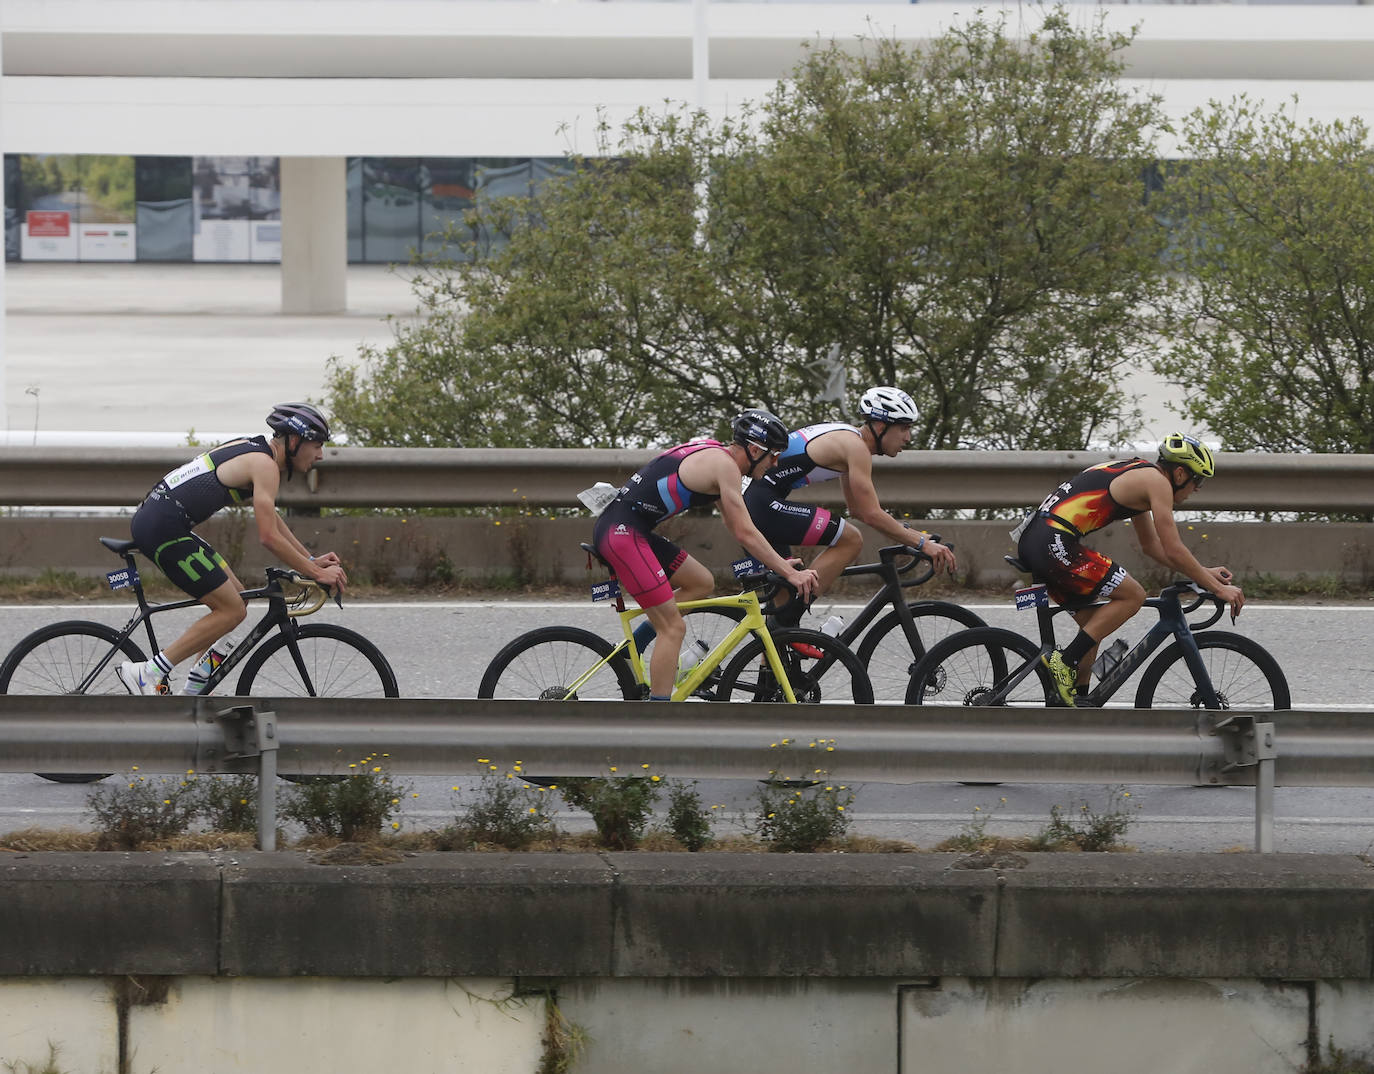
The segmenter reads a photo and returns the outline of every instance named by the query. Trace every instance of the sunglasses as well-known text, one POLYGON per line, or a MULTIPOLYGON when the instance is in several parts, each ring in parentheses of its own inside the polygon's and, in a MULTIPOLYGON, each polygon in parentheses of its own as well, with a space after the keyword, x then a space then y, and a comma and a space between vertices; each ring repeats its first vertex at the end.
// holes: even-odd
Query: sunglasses
POLYGON ((1203 485, 1205 478, 1202 476, 1195 476, 1190 480, 1195 490, 1200 489, 1203 485))

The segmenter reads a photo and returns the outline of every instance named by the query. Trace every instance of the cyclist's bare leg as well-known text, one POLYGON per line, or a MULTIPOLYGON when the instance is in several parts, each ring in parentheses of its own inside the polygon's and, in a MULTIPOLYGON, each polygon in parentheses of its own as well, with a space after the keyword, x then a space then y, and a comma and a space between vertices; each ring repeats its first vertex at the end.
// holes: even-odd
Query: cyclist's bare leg
POLYGON ((703 599, 710 596, 714 589, 714 578, 708 568, 689 555, 673 574, 670 579, 675 591, 673 600, 645 609, 646 616, 655 629, 657 640, 651 656, 649 669, 651 694, 660 697, 671 695, 677 676, 679 654, 684 642, 686 627, 676 602, 703 599))
POLYGON ((685 623, 675 602, 668 601, 644 610, 646 615, 657 631, 656 640, 650 660, 650 693, 658 698, 670 696, 675 684, 679 656, 685 637, 685 623))
POLYGON ((203 652, 219 639, 243 622, 246 617, 246 606, 239 594, 242 588, 238 579, 229 570, 227 580, 201 600, 210 611, 197 621, 172 643, 162 650, 173 666, 203 652))
POLYGON ((834 544, 824 549, 809 566, 816 571, 819 577, 818 594, 826 592, 845 568, 856 561, 862 549, 864 537, 859 528, 851 523, 846 523, 834 544))
POLYGON ((689 555, 672 575, 670 580, 675 591, 673 600, 680 602, 707 598, 711 596, 715 588, 715 581, 710 569, 689 555))
MULTIPOLYGON (((1081 629, 1099 644, 1127 622, 1143 607, 1146 596, 1145 589, 1132 577, 1128 575, 1111 593, 1106 604, 1076 612, 1073 617, 1081 629)), ((1096 658, 1099 646, 1095 644, 1078 664, 1078 681, 1083 685, 1090 681, 1092 665, 1096 658)))

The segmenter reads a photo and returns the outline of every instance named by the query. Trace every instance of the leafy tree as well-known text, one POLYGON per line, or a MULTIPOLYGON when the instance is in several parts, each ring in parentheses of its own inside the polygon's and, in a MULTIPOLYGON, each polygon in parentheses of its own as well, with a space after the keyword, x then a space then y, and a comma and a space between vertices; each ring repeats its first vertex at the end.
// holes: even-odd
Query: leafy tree
POLYGON ((866 384, 900 383, 923 405, 916 445, 1069 448, 1128 438, 1139 417, 1118 386, 1120 369, 1139 362, 1153 340, 1141 312, 1159 287, 1162 232, 1143 202, 1143 183, 1161 116, 1157 99, 1134 97, 1119 85, 1124 36, 1077 27, 1058 9, 1025 41, 980 17, 916 50, 882 38, 814 48, 765 101, 716 126, 688 110, 643 111, 615 135, 603 125, 597 156, 580 160, 527 201, 478 204, 463 232, 509 241, 469 241, 460 260, 433 263, 418 284, 423 316, 385 349, 365 351, 361 367, 335 362, 331 382, 333 412, 357 443, 644 447, 723 428, 730 414, 746 406, 766 405, 794 424, 836 415, 866 384))
POLYGON ((1174 342, 1156 368, 1184 387, 1186 417, 1213 430, 1233 450, 1345 452, 1374 452, 1374 155, 1367 146, 1368 132, 1360 121, 1299 124, 1291 112, 1262 113, 1245 97, 1194 112, 1184 128, 1183 154, 1191 161, 1165 188, 1165 210, 1174 222, 1180 276, 1169 302, 1167 332, 1174 342))

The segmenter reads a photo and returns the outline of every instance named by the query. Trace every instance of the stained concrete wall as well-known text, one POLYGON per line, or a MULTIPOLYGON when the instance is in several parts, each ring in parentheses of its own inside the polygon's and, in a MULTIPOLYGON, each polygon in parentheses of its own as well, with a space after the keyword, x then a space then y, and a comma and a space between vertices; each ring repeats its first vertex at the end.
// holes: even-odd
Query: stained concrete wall
POLYGON ((1128 1074, 1293 1072, 1330 1043, 1353 1054, 1374 1052, 1374 875, 1360 858, 1310 855, 1010 855, 995 861, 946 855, 420 854, 387 867, 314 865, 304 854, 208 854, 10 854, 0 861, 0 1061, 35 1062, 56 1042, 62 1071, 353 1072, 547 1069, 550 998, 563 1028, 583 1049, 574 1070, 618 1074, 799 1070, 1044 1072, 1103 1068, 1128 1074))
MULTIPOLYGON (((481 579, 518 572, 532 581, 580 582, 587 576, 586 557, 578 543, 590 540, 592 524, 587 518, 439 518, 417 515, 404 518, 291 517, 292 530, 313 550, 334 550, 344 559, 352 576, 385 580, 431 577, 445 561, 458 577, 481 579)), ((1374 585, 1374 525, 1355 523, 1183 523, 1183 538, 1206 565, 1228 564, 1241 580, 1261 574, 1284 579, 1333 576, 1353 585, 1374 585)), ((0 517, 0 574, 33 574, 48 567, 96 576, 117 568, 121 562, 97 543, 100 536, 128 538, 128 521, 119 517, 51 519, 0 517)), ((1013 548, 1006 532, 1014 522, 938 521, 919 522, 955 543, 962 575, 971 585, 1010 585, 1019 578, 1001 558, 1013 548)), ((675 518, 658 528, 723 577, 729 577, 729 564, 744 554, 718 518, 675 518)), ((246 517, 220 515, 199 529, 250 585, 252 572, 269 563, 246 517)), ((1093 535, 1091 545, 1137 572, 1158 573, 1159 568, 1142 556, 1128 523, 1093 535)), ((869 535, 862 558, 871 562, 884 542, 869 535)))

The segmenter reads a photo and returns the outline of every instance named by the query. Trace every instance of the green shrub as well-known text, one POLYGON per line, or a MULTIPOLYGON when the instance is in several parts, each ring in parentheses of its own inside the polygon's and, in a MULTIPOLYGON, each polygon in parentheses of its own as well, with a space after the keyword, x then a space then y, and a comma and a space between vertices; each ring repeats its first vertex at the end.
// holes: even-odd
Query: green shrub
POLYGON ((392 819, 399 811, 401 799, 410 793, 410 786, 397 783, 373 755, 348 766, 349 770, 342 779, 314 780, 292 786, 280 810, 283 819, 297 822, 310 834, 337 838, 347 841, 358 841, 377 837, 388 822, 394 830, 400 825, 392 819))
POLYGON ((1101 812, 1093 810, 1085 799, 1081 801, 1075 814, 1066 816, 1058 805, 1052 806, 1050 823, 1031 840, 1035 849, 1074 849, 1091 852, 1108 851, 1119 847, 1121 839, 1135 819, 1132 813, 1139 808, 1128 802, 1131 794, 1120 786, 1109 788, 1106 804, 1101 812))
POLYGON ((201 777, 197 782, 200 802, 200 812, 210 831, 256 833, 258 822, 258 776, 251 774, 201 777))
POLYGON ((512 770, 500 775, 500 766, 485 759, 478 759, 482 769, 478 794, 456 819, 456 825, 441 838, 445 850, 478 844, 490 844, 513 850, 525 849, 537 840, 553 834, 553 822, 549 810, 549 788, 531 786, 521 779, 522 765, 518 760, 512 770))
MULTIPOLYGON (((618 766, 610 765, 610 777, 573 778, 563 781, 559 788, 564 801, 572 807, 586 810, 592 817, 601 845, 614 850, 630 850, 637 846, 661 791, 662 777, 655 775, 618 775, 618 766)), ((650 764, 641 764, 641 770, 649 770, 650 764)))
POLYGON ((787 737, 769 746, 780 753, 779 764, 754 794, 757 811, 751 831, 769 850, 779 852, 813 852, 825 843, 843 838, 848 830, 854 793, 849 787, 830 781, 829 759, 836 751, 835 739, 810 741, 803 752, 799 744, 787 737), (788 771, 797 771, 796 777, 789 777, 788 771))
POLYGON ((98 831, 97 848, 104 850, 133 850, 144 844, 164 840, 184 834, 190 829, 200 811, 201 799, 194 774, 189 773, 183 778, 171 777, 153 780, 138 774, 138 767, 134 766, 128 779, 102 786, 92 791, 87 799, 87 807, 94 815, 98 831))
POLYGON ((825 844, 842 838, 846 835, 850 822, 849 807, 855 798, 853 792, 844 785, 824 783, 803 787, 769 783, 756 790, 755 797, 758 810, 752 832, 770 851, 807 853, 815 851, 825 844))
POLYGON ((694 780, 690 783, 674 780, 669 783, 669 806, 667 814, 667 824, 671 833, 686 850, 694 852, 701 850, 712 841, 713 811, 704 808, 694 780))

